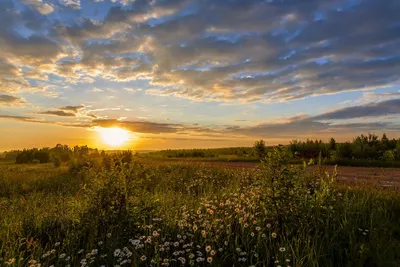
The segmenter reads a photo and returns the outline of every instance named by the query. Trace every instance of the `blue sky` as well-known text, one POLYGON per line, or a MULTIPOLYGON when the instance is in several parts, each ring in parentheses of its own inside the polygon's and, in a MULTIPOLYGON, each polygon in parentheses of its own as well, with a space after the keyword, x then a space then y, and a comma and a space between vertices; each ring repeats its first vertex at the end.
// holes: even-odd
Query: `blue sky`
POLYGON ((251 145, 256 139, 264 138, 269 144, 286 143, 293 139, 319 138, 326 139, 333 135, 340 140, 349 140, 353 135, 370 132, 379 133, 387 132, 390 137, 399 137, 400 92, 399 82, 400 64, 400 4, 398 0, 309 0, 205 0, 2 0, 0 5, 0 102, 0 150, 33 146, 51 146, 57 143, 101 145, 95 131, 100 127, 121 127, 131 132, 134 141, 126 144, 127 148, 146 148, 211 147, 251 145))

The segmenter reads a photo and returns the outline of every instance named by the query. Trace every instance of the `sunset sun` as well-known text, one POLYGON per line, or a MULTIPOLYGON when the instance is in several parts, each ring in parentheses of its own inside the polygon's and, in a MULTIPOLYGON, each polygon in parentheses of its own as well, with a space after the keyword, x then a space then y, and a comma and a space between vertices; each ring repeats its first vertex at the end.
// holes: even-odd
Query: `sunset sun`
POLYGON ((121 146, 123 144, 129 139, 129 131, 119 128, 100 128, 99 131, 102 141, 106 144, 115 147, 121 146))

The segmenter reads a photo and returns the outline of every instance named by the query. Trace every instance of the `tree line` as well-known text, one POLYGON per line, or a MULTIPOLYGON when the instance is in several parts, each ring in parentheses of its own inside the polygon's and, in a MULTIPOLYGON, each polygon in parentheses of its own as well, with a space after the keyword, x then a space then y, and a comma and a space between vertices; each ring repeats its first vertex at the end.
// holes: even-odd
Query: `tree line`
POLYGON ((291 142, 288 147, 295 157, 307 159, 320 157, 335 160, 341 159, 358 160, 380 160, 389 161, 400 160, 400 139, 388 139, 385 133, 381 138, 374 134, 369 134, 367 135, 361 135, 354 138, 351 142, 337 143, 335 139, 331 138, 329 142, 324 142, 321 140, 311 140, 301 141, 295 140, 291 142))
POLYGON ((96 149, 89 148, 88 146, 78 146, 70 147, 67 145, 58 144, 52 148, 40 148, 42 149, 34 148, 30 149, 16 150, 4 152, 4 160, 10 161, 14 161, 18 164, 37 163, 49 163, 53 162, 56 166, 60 166, 63 163, 71 161, 71 159, 77 159, 90 157, 93 158, 104 156, 105 152, 104 151, 100 152, 96 149))

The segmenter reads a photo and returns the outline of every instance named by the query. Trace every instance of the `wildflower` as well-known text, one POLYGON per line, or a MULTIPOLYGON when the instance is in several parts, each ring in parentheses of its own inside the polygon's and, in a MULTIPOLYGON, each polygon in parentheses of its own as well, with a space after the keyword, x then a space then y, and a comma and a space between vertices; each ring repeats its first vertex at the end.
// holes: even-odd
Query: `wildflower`
POLYGON ((77 254, 82 254, 84 250, 82 249, 78 251, 77 254))
POLYGON ((155 237, 159 236, 159 233, 156 231, 153 231, 153 235, 152 233, 153 237, 155 237))
POLYGON ((256 231, 260 231, 261 229, 262 228, 258 226, 254 229, 256 229, 256 231))
POLYGON ((94 249, 91 251, 91 255, 97 255, 98 253, 98 249, 94 249))
POLYGON ((65 261, 69 261, 71 257, 69 256, 65 258, 65 261))
POLYGON ((67 255, 64 253, 62 254, 61 255, 60 253, 59 258, 62 259, 67 255))
POLYGON ((212 263, 213 258, 212 257, 208 257, 207 260, 208 263, 212 263))
POLYGON ((224 242, 225 246, 228 246, 228 241, 226 241, 224 242))
POLYGON ((99 241, 98 244, 99 246, 103 245, 103 241, 99 241))
POLYGON ((121 250, 120 249, 116 249, 114 252, 114 257, 118 257, 121 253, 121 250))
POLYGON ((246 229, 248 227, 248 223, 245 223, 244 226, 246 229))
POLYGON ((290 259, 286 259, 286 262, 290 262, 290 259))
POLYGON ((206 235, 206 231, 204 230, 202 230, 201 233, 204 238, 206 235))
POLYGON ((178 234, 177 237, 179 239, 183 238, 182 237, 182 236, 178 234))
POLYGON ((56 247, 60 245, 60 242, 57 242, 53 245, 56 247))
POLYGON ((274 232, 270 235, 274 238, 278 237, 276 236, 278 235, 274 232))
POLYGON ((107 233, 107 237, 110 238, 111 237, 111 233, 107 233))
POLYGON ((283 247, 282 247, 280 248, 279 249, 280 252, 285 252, 287 250, 283 247))
POLYGON ((254 255, 255 258, 258 258, 258 254, 256 252, 254 255))
POLYGON ((179 246, 179 242, 174 242, 174 246, 177 247, 179 246))
POLYGON ((14 258, 9 259, 6 263, 7 265, 11 265, 15 263, 16 261, 16 259, 14 258))
POLYGON ((144 261, 148 258, 144 255, 143 256, 142 255, 140 259, 142 260, 140 261, 144 261))
POLYGON ((54 250, 53 248, 50 252, 51 254, 55 254, 56 252, 55 248, 54 250))
POLYGON ((251 237, 253 237, 255 236, 254 232, 251 232, 250 236, 251 234, 251 237))
POLYGON ((271 224, 269 222, 266 226, 267 228, 271 228, 271 224))
POLYGON ((211 246, 206 246, 205 250, 207 251, 205 252, 210 252, 211 250, 211 246))
POLYGON ((211 250, 210 254, 213 256, 217 253, 216 252, 215 250, 211 250))

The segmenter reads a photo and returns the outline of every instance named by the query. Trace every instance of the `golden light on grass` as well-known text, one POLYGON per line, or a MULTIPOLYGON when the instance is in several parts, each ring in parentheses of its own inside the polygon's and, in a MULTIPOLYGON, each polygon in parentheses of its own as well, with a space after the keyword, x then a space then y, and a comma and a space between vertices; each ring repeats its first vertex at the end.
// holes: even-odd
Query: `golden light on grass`
POLYGON ((100 135, 103 142, 108 145, 113 147, 117 147, 122 145, 128 141, 130 136, 129 135, 130 132, 120 128, 115 127, 111 128, 99 128, 98 131, 100 135))

